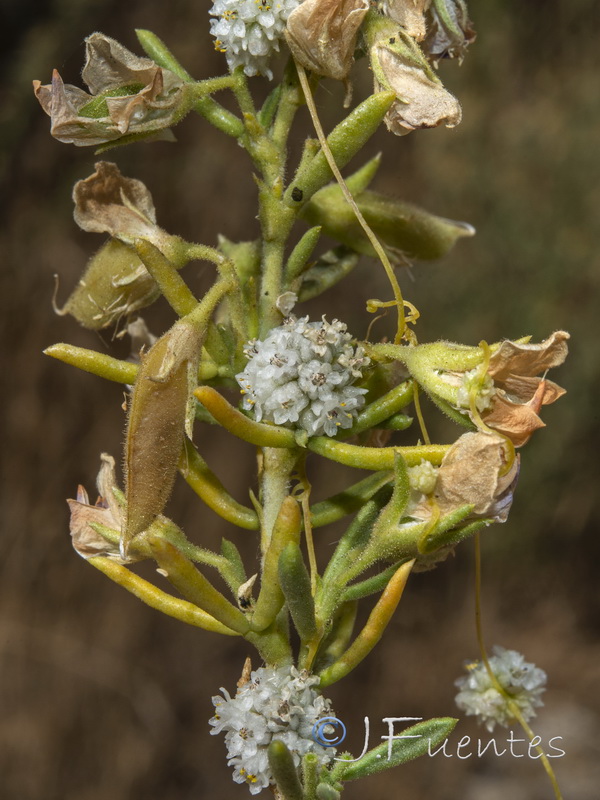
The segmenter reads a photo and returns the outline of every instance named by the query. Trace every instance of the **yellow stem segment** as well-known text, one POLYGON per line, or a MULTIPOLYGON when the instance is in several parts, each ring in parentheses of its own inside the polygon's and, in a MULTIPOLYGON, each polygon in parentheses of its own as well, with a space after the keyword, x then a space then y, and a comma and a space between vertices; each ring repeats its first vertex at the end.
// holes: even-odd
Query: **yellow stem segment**
POLYGON ((207 386, 201 386, 196 389, 194 393, 197 399, 222 426, 239 438, 243 440, 261 447, 290 448, 297 446, 293 432, 289 429, 273 425, 255 422, 236 409, 216 390, 207 386))
POLYGON ((236 636, 240 635, 191 603, 168 594, 111 559, 104 557, 95 557, 87 560, 90 564, 149 606, 169 616, 191 625, 210 631, 230 636, 236 636))
POLYGON ((320 678, 320 688, 325 687, 343 678, 362 661, 375 646, 381 638, 402 596, 407 580, 416 560, 412 559, 399 567, 389 582, 371 613, 365 626, 351 645, 339 659, 321 673, 320 678))

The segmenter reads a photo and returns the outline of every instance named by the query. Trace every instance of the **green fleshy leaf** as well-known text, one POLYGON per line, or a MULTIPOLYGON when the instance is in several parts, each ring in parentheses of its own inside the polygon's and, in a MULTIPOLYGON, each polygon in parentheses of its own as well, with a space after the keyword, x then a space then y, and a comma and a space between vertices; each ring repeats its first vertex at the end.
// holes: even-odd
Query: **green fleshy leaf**
POLYGON ((365 777, 388 769, 415 759, 438 747, 449 735, 454 728, 458 719, 445 717, 447 718, 434 718, 410 727, 398 734, 393 735, 412 738, 399 738, 391 741, 391 753, 388 758, 390 742, 386 741, 368 752, 356 762, 351 763, 343 773, 342 780, 347 781, 365 777))

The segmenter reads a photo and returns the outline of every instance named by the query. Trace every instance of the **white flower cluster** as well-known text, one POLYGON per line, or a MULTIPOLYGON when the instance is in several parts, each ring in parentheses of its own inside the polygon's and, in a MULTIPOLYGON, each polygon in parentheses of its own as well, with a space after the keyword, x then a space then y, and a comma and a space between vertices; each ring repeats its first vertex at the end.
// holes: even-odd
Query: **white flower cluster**
MULTIPOLYGON (((540 697, 544 691, 547 677, 545 672, 531 663, 526 662, 522 654, 496 645, 493 649, 495 655, 489 659, 490 666, 498 682, 509 695, 520 710, 526 721, 536 716, 534 708, 544 705, 540 697)), ((474 666, 468 666, 469 674, 458 679, 455 684, 460 690, 455 699, 458 707, 468 715, 476 715, 491 733, 497 723, 506 727, 516 719, 511 712, 506 698, 494 687, 484 664, 478 661, 474 666)))
POLYGON ((244 394, 243 407, 247 410, 253 409, 257 421, 265 419, 279 425, 290 424, 307 431, 309 435, 336 435, 338 429, 351 427, 357 410, 363 406, 366 390, 351 385, 361 374, 361 368, 370 363, 361 346, 353 349, 346 325, 337 320, 329 324, 324 317, 321 323, 309 323, 307 317, 296 320, 292 316, 283 325, 272 330, 264 341, 251 341, 244 352, 250 359, 244 370, 236 376, 244 394))
POLYGON ((279 50, 279 43, 283 36, 288 16, 299 4, 300 0, 216 0, 209 12, 215 19, 211 20, 210 32, 215 38, 215 48, 221 52, 225 53, 230 70, 243 64, 246 75, 251 76, 259 74, 272 78, 272 73, 268 66, 269 59, 272 53, 279 50))
POLYGON ((236 783, 247 783, 252 794, 256 794, 273 782, 266 749, 273 739, 282 741, 291 753, 297 767, 305 754, 314 753, 322 766, 335 757, 335 748, 322 746, 313 739, 313 729, 318 719, 332 714, 330 702, 311 687, 320 682, 318 677, 292 667, 270 668, 264 667, 253 671, 248 682, 239 689, 234 698, 222 687, 223 697, 219 695, 212 697, 216 712, 210 723, 213 735, 226 731, 225 739, 228 749, 228 765, 234 767, 233 778, 236 783))

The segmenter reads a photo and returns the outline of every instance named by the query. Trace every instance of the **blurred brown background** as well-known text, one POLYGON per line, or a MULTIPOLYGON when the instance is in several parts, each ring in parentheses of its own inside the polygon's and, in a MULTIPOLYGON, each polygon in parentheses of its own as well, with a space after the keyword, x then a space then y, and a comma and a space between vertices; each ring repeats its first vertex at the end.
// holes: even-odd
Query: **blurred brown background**
MULTIPOLYGON (((60 300, 66 297, 101 238, 82 233, 71 220, 71 184, 92 172, 93 152, 56 143, 30 89, 32 78, 48 81, 55 66, 68 82, 78 83, 85 35, 99 29, 139 52, 133 27, 148 27, 160 34, 197 78, 223 73, 224 65, 208 34, 207 3, 202 0, 46 0, 2 0, 2 208, 3 480, 0 580, 0 796, 8 800, 220 800, 249 797, 247 789, 232 784, 221 737, 209 737, 210 697, 222 684, 232 690, 248 650, 242 642, 190 629, 143 606, 75 556, 69 544, 65 498, 73 496, 80 481, 92 492, 101 450, 119 456, 123 423, 121 388, 42 357, 42 348, 58 340, 123 353, 123 348, 51 313, 52 274, 60 274, 60 300)), ((518 649, 549 673, 549 691, 535 725, 544 742, 561 735, 567 755, 553 762, 568 800, 595 800, 600 784, 600 660, 597 577, 600 548, 595 512, 600 435, 597 314, 600 271, 597 240, 599 91, 596 32, 599 7, 593 0, 490 0, 471 9, 479 35, 462 67, 444 63, 441 76, 462 101, 465 120, 458 129, 426 131, 399 140, 380 132, 364 155, 385 151, 385 165, 374 187, 475 225, 478 237, 464 241, 441 264, 419 265, 402 279, 405 292, 424 314, 418 330, 421 341, 444 337, 467 343, 532 334, 537 341, 559 327, 572 331, 571 359, 555 376, 570 394, 543 415, 548 425, 524 451, 520 486, 509 522, 484 533, 484 621, 487 641, 518 649)), ((381 717, 453 715, 454 680, 466 659, 475 656, 471 546, 433 572, 415 576, 386 638, 350 678, 330 690, 338 715, 349 725, 349 747, 361 750, 365 714, 371 718, 372 743, 385 732, 381 717)), ((150 144, 116 150, 110 155, 126 175, 143 179, 153 193, 160 223, 171 232, 213 245, 219 231, 234 239, 255 236, 255 191, 244 153, 198 118, 189 118, 177 128, 178 145, 150 144)), ((422 760, 349 788, 343 796, 440 800, 549 800, 551 789, 539 763, 510 756, 460 759, 455 756, 422 760)), ((310 306, 310 313, 342 316, 360 336, 370 321, 363 300, 388 295, 380 268, 366 261, 346 285, 310 306)), ((169 509, 193 540, 217 547, 221 534, 236 539, 249 563, 256 554, 252 533, 231 531, 180 485, 169 509)), ((252 448, 228 444, 222 433, 210 430, 202 447, 211 465, 241 501, 252 478, 252 448)), ((334 123, 341 88, 327 83, 317 97, 326 127, 334 123)), ((196 292, 208 285, 212 267, 192 264, 185 274, 196 292)), ((160 303, 147 317, 156 333, 170 324, 169 310, 160 303)), ((488 741, 487 732, 462 719, 452 742, 467 734, 488 741)), ((365 65, 357 66, 357 97, 368 91, 365 65)), ((314 467, 315 492, 323 495, 331 481, 314 467)), ((325 559, 336 533, 322 533, 319 546, 325 559)), ((374 330, 383 336, 391 323, 384 321, 374 330)), ((339 487, 349 476, 341 472, 334 479, 339 487)))

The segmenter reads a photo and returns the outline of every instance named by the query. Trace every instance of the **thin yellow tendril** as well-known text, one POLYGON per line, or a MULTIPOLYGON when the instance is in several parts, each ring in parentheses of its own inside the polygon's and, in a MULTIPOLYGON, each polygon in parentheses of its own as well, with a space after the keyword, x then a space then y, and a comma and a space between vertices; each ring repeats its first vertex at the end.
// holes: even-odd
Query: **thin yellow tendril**
POLYGON ((432 511, 432 517, 426 528, 420 536, 417 544, 417 548, 420 553, 425 553, 425 547, 428 538, 436 526, 440 518, 440 509, 438 504, 433 496, 428 499, 428 503, 432 511))
POLYGON ((397 306, 398 312, 398 324, 394 343, 399 344, 404 336, 406 329, 406 321, 404 311, 404 302, 402 294, 388 257, 384 249, 374 233, 364 218, 344 180, 328 145, 318 114, 304 68, 299 62, 295 61, 296 67, 305 98, 319 142, 330 168, 346 199, 352 208, 360 225, 363 229, 381 262, 391 285, 395 299, 393 304, 397 306))
POLYGON ((425 444, 430 445, 431 441, 429 437, 421 407, 419 393, 419 385, 416 380, 413 380, 413 401, 419 425, 425 444))
MULTIPOLYGON (((476 634, 481 660, 495 689, 506 701, 512 715, 518 722, 531 742, 536 738, 532 730, 524 718, 522 712, 511 696, 499 682, 491 667, 487 654, 483 637, 481 614, 481 550, 480 535, 477 531, 475 537, 475 612, 476 634)), ((546 755, 540 746, 536 744, 535 748, 550 780, 557 800, 563 799, 555 774, 546 755)))
POLYGON ((298 465, 298 473, 299 483, 302 488, 301 492, 294 492, 296 498, 300 503, 303 516, 305 536, 310 572, 311 588, 311 592, 314 598, 316 593, 318 576, 311 517, 310 502, 311 485, 306 475, 305 468, 305 459, 302 459, 298 465))

